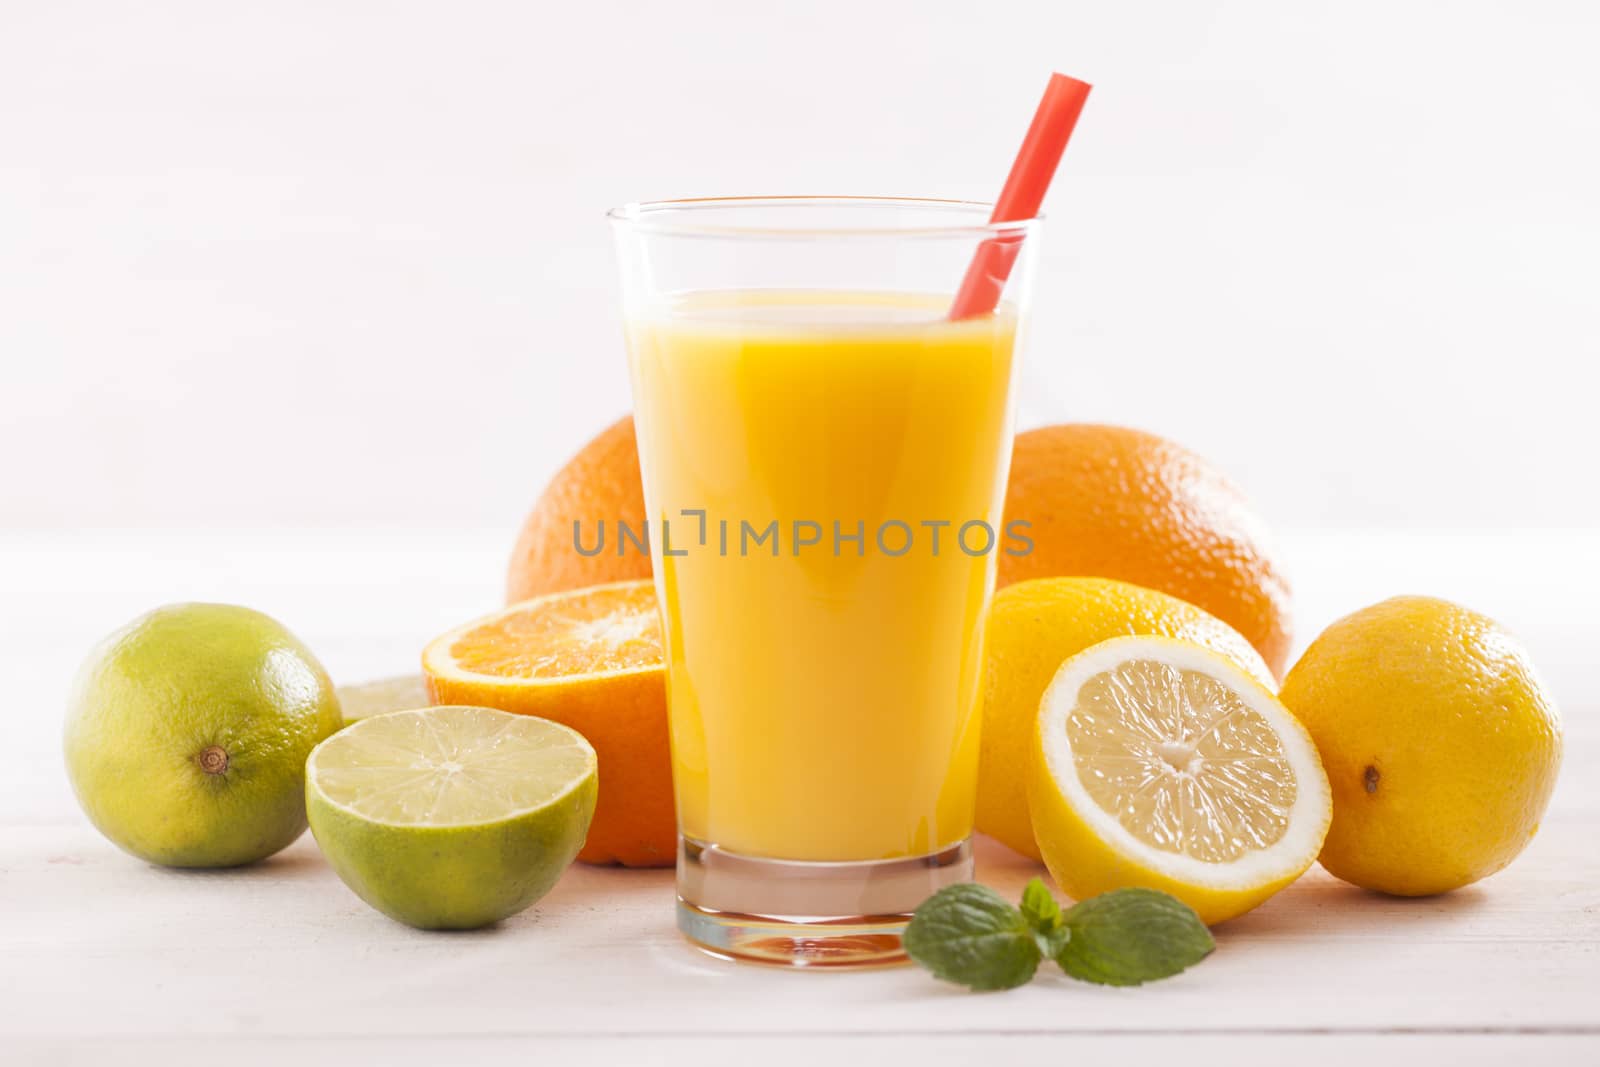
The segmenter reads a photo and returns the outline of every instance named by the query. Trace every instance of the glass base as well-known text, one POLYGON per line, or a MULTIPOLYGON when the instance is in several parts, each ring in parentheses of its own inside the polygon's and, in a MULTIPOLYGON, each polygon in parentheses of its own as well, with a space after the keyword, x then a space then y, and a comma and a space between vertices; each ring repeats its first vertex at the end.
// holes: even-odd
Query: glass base
POLYGON ((845 968, 896 964, 906 960, 900 936, 916 907, 944 886, 972 880, 973 862, 969 840, 927 855, 888 860, 838 863, 791 861, 745 856, 680 835, 677 868, 677 922, 680 930, 696 947, 721 958, 795 967, 845 968))

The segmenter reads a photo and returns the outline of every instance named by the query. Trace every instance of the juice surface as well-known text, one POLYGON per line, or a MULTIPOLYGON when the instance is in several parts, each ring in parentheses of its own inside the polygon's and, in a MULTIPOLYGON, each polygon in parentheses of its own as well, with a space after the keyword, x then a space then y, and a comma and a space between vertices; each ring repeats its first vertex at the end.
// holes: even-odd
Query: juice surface
POLYGON ((637 421, 657 586, 664 609, 675 786, 680 829, 690 837, 750 856, 826 861, 876 860, 925 854, 961 841, 971 833, 979 735, 983 625, 997 554, 1008 546, 1000 517, 1010 450, 1011 381, 1015 318, 1008 310, 956 324, 943 319, 948 296, 751 290, 689 294, 628 324, 637 421))

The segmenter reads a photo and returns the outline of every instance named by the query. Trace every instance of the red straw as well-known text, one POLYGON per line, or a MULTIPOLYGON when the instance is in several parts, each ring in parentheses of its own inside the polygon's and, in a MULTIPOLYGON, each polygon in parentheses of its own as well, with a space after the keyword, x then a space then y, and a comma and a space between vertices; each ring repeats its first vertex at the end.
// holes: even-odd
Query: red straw
MULTIPOLYGON (((1057 73, 1053 73, 991 217, 990 223, 1022 221, 1035 218, 1091 88, 1088 83, 1057 73)), ((977 249, 948 315, 953 321, 993 313, 1021 246, 1022 234, 988 238, 977 249)))

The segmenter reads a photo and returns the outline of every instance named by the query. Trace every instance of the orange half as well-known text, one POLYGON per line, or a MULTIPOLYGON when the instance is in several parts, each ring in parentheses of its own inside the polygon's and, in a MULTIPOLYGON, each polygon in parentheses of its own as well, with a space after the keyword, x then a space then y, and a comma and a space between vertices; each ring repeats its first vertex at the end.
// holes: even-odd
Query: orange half
POLYGON ((663 660, 660 618, 652 582, 635 581, 598 586, 550 595, 523 602, 454 630, 431 643, 424 654, 424 667, 431 675, 513 682, 564 683, 577 676, 662 668, 663 660))
POLYGON ((660 615, 652 582, 630 581, 561 592, 525 601, 447 632, 429 643, 422 655, 422 667, 432 699, 438 703, 477 705, 554 720, 581 732, 596 750, 599 766, 599 796, 588 838, 578 858, 589 863, 619 863, 630 866, 671 866, 675 859, 676 843, 660 615))

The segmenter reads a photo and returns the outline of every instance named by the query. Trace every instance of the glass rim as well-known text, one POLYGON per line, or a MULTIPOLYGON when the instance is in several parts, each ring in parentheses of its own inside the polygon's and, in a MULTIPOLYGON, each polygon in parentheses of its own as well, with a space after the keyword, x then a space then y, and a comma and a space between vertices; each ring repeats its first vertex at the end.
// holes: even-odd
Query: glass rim
POLYGON ((604 215, 610 223, 637 232, 660 236, 784 240, 866 238, 887 239, 971 237, 982 238, 1003 237, 1020 238, 1037 229, 1045 217, 1042 213, 1030 219, 1000 222, 988 221, 994 205, 990 202, 943 198, 843 195, 766 195, 703 197, 631 202, 608 210, 604 215), (780 225, 698 221, 691 217, 700 212, 776 208, 896 208, 975 215, 979 221, 966 220, 945 225, 901 226, 884 225, 834 226, 780 225))

